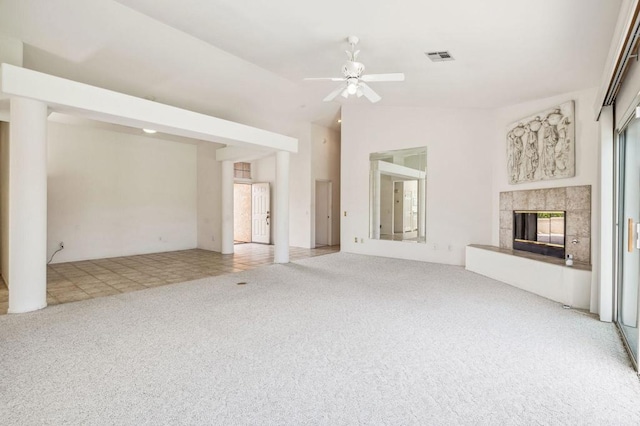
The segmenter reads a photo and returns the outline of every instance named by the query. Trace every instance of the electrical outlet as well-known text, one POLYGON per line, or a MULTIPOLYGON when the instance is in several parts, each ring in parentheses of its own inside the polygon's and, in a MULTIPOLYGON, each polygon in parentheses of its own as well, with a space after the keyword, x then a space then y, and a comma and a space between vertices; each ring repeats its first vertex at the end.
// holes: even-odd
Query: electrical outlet
POLYGON ((212 234, 211 239, 211 241, 214 242, 215 240, 215 238, 212 234))
POLYGON ((354 239, 355 243, 358 243, 358 239, 356 236, 354 239))
POLYGON ((64 249, 64 242, 60 241, 62 242, 59 242, 59 249, 64 249))

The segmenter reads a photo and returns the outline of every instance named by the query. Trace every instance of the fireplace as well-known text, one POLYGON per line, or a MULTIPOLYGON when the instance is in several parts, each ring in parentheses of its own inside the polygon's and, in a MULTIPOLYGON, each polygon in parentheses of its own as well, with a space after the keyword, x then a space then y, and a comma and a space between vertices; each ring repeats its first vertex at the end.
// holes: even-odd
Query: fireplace
POLYGON ((547 211, 513 210, 513 249, 561 258, 565 258, 565 211, 547 211))

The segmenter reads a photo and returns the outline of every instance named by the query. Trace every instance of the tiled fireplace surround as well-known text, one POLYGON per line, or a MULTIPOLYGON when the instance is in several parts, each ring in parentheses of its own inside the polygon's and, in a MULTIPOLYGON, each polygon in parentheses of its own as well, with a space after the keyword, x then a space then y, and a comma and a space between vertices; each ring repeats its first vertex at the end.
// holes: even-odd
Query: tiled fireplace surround
POLYGON ((576 262, 590 263, 591 223, 591 185, 577 186, 504 192, 500 192, 500 248, 512 249, 513 237, 513 210, 566 211, 565 222, 565 248, 567 254, 573 254, 576 262), (577 239, 577 243, 571 242, 577 239))

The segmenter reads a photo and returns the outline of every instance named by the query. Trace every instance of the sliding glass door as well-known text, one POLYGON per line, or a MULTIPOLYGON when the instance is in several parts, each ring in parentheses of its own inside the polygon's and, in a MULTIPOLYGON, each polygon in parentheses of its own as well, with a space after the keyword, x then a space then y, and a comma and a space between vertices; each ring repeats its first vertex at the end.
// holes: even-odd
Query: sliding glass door
POLYGON ((638 318, 640 265, 640 157, 640 119, 633 118, 619 135, 618 158, 618 231, 617 300, 617 308, 616 321, 635 364, 637 365, 639 349, 638 318))

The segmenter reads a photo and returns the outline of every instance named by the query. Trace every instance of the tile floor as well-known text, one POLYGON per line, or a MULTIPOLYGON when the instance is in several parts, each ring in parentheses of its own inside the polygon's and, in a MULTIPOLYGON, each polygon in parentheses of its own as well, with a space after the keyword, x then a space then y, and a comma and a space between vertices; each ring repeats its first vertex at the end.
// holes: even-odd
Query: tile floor
MULTIPOLYGON (((47 305, 71 302, 139 290, 169 284, 177 283, 256 268, 273 262, 274 246, 255 244, 239 244, 234 246, 235 254, 226 256, 216 252, 197 249, 142 255, 53 264, 47 266, 47 305)), ((290 260, 294 260, 332 253, 340 250, 339 246, 328 246, 314 249, 290 247, 290 260)), ((0 314, 6 314, 8 306, 8 290, 4 282, 0 279, 0 314)))

